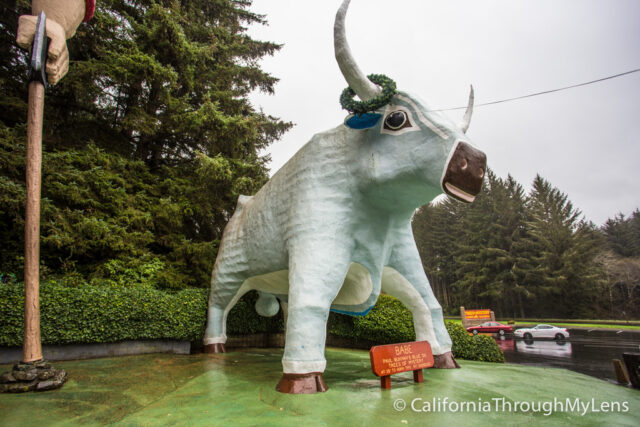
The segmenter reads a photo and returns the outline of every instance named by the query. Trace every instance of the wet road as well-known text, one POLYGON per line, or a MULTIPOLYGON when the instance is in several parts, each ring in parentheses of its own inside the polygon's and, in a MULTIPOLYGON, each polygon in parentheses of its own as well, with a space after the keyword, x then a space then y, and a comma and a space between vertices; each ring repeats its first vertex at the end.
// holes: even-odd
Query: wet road
POLYGON ((640 352, 640 331, 612 331, 573 329, 569 329, 571 339, 564 341, 540 340, 527 341, 509 336, 501 338, 495 338, 499 346, 504 352, 507 363, 520 364, 534 366, 564 368, 616 383, 611 359, 622 359, 622 353, 627 352, 640 352))

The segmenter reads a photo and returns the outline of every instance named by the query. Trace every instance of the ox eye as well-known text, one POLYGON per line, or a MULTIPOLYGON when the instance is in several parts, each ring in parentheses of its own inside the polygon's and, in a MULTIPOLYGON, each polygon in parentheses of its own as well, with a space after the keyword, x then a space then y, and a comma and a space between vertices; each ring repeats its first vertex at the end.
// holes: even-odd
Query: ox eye
POLYGON ((404 111, 395 111, 388 115, 385 120, 384 124, 386 129, 396 130, 400 129, 404 127, 408 120, 407 115, 404 111))

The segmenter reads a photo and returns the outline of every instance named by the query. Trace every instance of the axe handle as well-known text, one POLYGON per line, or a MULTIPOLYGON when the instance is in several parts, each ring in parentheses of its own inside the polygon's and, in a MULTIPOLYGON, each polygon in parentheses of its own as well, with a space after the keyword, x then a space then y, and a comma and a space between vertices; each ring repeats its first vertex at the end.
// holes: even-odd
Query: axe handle
POLYGON ((25 323, 22 362, 31 362, 43 359, 40 332, 39 299, 39 250, 40 216, 41 178, 43 114, 45 88, 41 81, 31 81, 29 85, 28 116, 27 129, 26 198, 25 233, 25 323))

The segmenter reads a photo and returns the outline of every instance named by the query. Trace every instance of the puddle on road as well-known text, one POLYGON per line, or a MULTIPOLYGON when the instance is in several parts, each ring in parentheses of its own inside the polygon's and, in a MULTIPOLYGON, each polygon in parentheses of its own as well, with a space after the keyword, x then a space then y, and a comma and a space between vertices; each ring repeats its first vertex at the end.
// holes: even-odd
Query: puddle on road
POLYGON ((510 363, 544 367, 554 367, 567 369, 616 383, 611 359, 622 359, 623 352, 640 352, 640 332, 630 331, 613 331, 568 329, 572 337, 565 341, 541 340, 515 340, 509 337, 495 337, 496 341, 505 354, 506 363, 510 363))

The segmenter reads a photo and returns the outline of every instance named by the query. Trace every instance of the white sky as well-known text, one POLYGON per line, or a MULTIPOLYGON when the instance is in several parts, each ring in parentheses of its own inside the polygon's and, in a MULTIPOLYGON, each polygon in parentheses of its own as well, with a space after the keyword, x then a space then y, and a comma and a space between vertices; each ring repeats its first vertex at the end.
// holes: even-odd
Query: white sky
MULTIPOLYGON (((514 97, 584 82, 640 68, 640 0, 352 0, 347 16, 347 36, 354 55, 364 73, 383 73, 394 79, 400 89, 416 94, 435 109, 466 105, 470 83, 475 86, 476 104, 514 97)), ((510 173, 528 190, 537 172, 566 194, 578 209, 598 225, 619 212, 627 215, 640 206, 640 140, 640 72, 588 86, 512 102, 476 108, 468 134, 472 141, 487 154, 489 166, 502 178, 510 173)), ((269 114, 297 125, 270 148, 272 174, 315 134, 334 127, 342 122, 347 113, 339 105, 338 96, 346 85, 335 62, 332 36, 335 13, 343 0, 254 0, 251 11, 266 15, 269 26, 251 26, 249 33, 253 38, 285 44, 277 54, 261 61, 262 69, 280 79, 274 96, 255 93, 251 98, 254 105, 269 114)), ((460 110, 447 113, 457 122, 464 113, 460 110)))

